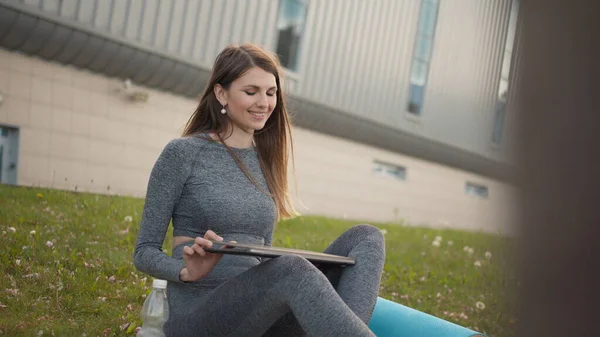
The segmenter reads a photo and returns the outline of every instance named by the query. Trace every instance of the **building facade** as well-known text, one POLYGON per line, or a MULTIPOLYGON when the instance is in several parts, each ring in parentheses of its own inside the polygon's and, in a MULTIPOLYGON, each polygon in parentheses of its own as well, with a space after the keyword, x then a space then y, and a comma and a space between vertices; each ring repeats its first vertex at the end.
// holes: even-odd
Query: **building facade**
POLYGON ((93 192, 143 196, 152 164, 168 140, 179 136, 207 80, 216 54, 229 43, 253 42, 277 53, 286 69, 285 87, 296 127, 294 137, 297 186, 293 192, 300 212, 369 221, 403 221, 414 225, 439 226, 511 233, 515 216, 514 143, 516 123, 513 92, 518 79, 510 76, 519 59, 519 0, 243 0, 109 0, 0 0, 0 152, 1 182, 93 192))

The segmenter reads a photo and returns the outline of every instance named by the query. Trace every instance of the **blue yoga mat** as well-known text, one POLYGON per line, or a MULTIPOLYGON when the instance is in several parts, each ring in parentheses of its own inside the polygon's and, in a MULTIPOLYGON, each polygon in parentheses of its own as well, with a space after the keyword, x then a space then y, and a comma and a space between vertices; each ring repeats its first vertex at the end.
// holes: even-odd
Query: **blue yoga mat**
POLYGON ((445 320, 405 306, 400 304, 380 297, 377 301, 369 326, 375 335, 379 337, 470 337, 482 336, 485 337, 485 335, 445 320))

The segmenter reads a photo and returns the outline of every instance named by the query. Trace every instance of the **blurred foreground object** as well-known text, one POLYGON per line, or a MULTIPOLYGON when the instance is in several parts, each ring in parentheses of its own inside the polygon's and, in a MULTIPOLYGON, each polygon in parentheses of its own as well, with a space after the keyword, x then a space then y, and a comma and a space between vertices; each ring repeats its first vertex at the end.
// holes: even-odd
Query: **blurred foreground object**
POLYGON ((523 189, 521 208, 520 266, 522 283, 520 294, 519 336, 563 336, 596 335, 600 297, 600 245, 596 242, 600 236, 600 150, 600 104, 597 83, 600 77, 600 2, 596 0, 529 0, 522 3, 524 49, 523 60, 519 69, 521 81, 518 91, 519 112, 521 116, 520 145, 521 185, 523 189))

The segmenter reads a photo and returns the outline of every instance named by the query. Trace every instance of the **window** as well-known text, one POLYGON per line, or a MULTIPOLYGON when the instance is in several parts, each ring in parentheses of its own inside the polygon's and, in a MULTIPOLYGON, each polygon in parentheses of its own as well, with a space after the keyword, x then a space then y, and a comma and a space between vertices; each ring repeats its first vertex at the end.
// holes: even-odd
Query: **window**
POLYGON ((437 19, 439 4, 439 0, 423 0, 421 6, 417 29, 416 39, 414 48, 410 75, 409 100, 407 110, 411 113, 417 115, 421 115, 425 90, 429 69, 434 40, 434 35, 437 19))
POLYGON ((402 166, 386 163, 378 161, 373 161, 373 173, 377 175, 385 176, 394 178, 400 180, 406 180, 406 168, 402 166))
POLYGON ((18 129, 1 125, 0 126, 0 184, 17 184, 17 173, 18 169, 17 165, 18 157, 18 129))
POLYGON ((281 0, 280 2, 277 26, 278 34, 278 38, 276 52, 280 59, 281 64, 286 68, 293 71, 297 70, 299 51, 305 25, 307 10, 307 0, 281 0))
POLYGON ((476 184, 469 182, 467 182, 465 192, 467 195, 471 195, 487 199, 489 196, 489 191, 487 186, 476 184))
POLYGON ((513 0, 511 4, 511 8, 504 49, 503 59, 499 84, 498 89, 498 94, 494 114, 494 124, 492 138, 493 143, 497 145, 501 144, 504 126, 508 96, 509 83, 511 70, 511 64, 515 39, 519 4, 519 0, 513 0))

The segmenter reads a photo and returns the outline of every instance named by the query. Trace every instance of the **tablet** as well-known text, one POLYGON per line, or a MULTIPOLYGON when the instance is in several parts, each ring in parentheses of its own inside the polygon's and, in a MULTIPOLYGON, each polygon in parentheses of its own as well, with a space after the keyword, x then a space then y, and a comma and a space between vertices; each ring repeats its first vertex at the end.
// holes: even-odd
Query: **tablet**
POLYGON ((315 264, 330 264, 342 266, 354 265, 355 261, 353 258, 329 254, 297 249, 274 247, 270 247, 259 245, 237 243, 209 240, 214 243, 212 248, 203 248, 207 252, 223 254, 245 255, 272 258, 288 255, 295 255, 303 257, 315 264))

